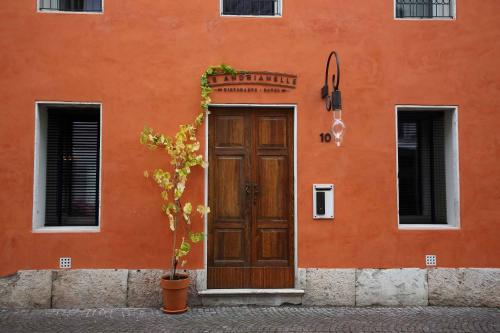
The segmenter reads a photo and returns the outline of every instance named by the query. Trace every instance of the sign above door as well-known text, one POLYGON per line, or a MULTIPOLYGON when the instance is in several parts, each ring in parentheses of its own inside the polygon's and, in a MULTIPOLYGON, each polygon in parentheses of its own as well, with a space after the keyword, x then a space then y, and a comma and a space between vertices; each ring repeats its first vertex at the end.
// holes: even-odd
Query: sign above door
POLYGON ((297 84, 297 75, 284 73, 267 72, 259 71, 249 72, 239 73, 235 75, 221 74, 217 74, 208 76, 209 86, 217 92, 239 92, 243 93, 247 92, 254 93, 281 93, 289 91, 296 88, 297 84))

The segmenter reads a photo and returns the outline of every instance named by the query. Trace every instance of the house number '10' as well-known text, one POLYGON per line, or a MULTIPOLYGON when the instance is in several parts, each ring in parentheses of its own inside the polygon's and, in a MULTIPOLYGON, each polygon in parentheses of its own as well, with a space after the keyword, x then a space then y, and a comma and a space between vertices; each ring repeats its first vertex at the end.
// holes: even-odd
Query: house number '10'
POLYGON ((331 134, 329 133, 322 133, 321 132, 320 137, 322 143, 327 143, 331 142, 332 138, 331 134))

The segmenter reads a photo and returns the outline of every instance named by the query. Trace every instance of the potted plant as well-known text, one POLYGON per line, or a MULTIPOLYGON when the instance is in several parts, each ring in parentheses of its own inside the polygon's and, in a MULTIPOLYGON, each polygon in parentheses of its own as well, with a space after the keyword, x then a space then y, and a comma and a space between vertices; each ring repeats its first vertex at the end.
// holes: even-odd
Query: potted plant
MULTIPOLYGON (((163 202, 161 209, 166 216, 172 236, 171 267, 168 274, 162 277, 160 285, 163 291, 163 306, 162 310, 166 313, 182 313, 187 311, 187 293, 189 285, 189 279, 187 275, 178 273, 178 266, 183 266, 186 262, 185 258, 188 254, 193 243, 197 243, 205 238, 203 232, 193 232, 191 228, 191 216, 193 212, 193 206, 191 202, 182 200, 192 168, 200 167, 207 168, 207 163, 199 152, 200 148, 200 143, 196 137, 197 131, 203 122, 209 104, 211 100, 209 96, 212 91, 208 84, 208 75, 220 73, 235 75, 237 73, 231 67, 224 65, 209 67, 201 77, 201 105, 202 111, 192 124, 180 125, 179 130, 174 136, 170 137, 160 133, 156 133, 150 128, 146 126, 140 136, 140 143, 152 149, 160 149, 166 152, 170 159, 170 166, 169 170, 157 169, 151 174, 153 179, 160 189, 163 202)), ((203 217, 211 211, 208 206, 199 204, 195 210, 203 217)), ((149 178, 149 172, 145 171, 144 176, 149 178)))

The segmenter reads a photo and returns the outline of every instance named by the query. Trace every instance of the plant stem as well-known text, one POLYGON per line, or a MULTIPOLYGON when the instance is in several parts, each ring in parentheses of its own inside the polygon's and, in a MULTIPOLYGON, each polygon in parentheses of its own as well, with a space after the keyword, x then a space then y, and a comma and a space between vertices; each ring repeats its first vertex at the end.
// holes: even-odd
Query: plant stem
POLYGON ((174 217, 174 224, 173 239, 172 251, 173 251, 172 259, 171 274, 171 280, 174 280, 176 271, 176 258, 175 254, 176 244, 177 222, 177 214, 175 214, 174 217))

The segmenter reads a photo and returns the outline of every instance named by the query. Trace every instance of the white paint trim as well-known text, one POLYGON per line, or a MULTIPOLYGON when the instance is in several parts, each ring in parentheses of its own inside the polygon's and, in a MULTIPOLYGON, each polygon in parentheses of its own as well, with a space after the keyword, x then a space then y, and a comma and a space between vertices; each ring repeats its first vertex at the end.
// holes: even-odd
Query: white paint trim
MULTIPOLYGON (((294 212, 293 216, 294 222, 294 266, 295 286, 297 289, 299 285, 298 276, 298 237, 297 226, 298 222, 297 215, 297 185, 298 181, 297 176, 297 120, 298 106, 295 104, 210 104, 209 107, 234 108, 259 108, 263 109, 270 108, 280 108, 293 110, 294 124, 293 129, 294 159, 293 163, 294 167, 294 190, 293 188, 294 196, 294 212)), ((207 272, 208 264, 208 244, 207 240, 208 236, 208 218, 205 216, 204 227, 206 237, 204 241, 204 271, 207 272)), ((209 125, 208 126, 210 112, 208 112, 205 121, 205 157, 207 161, 209 157, 208 143, 209 125)), ((208 205, 208 167, 205 170, 205 205, 208 205)), ((204 283, 199 290, 207 290, 207 280, 205 277, 204 283)))
MULTIPOLYGON (((399 230, 433 230, 437 231, 442 230, 456 230, 456 231, 460 230, 460 227, 453 226, 447 225, 434 225, 428 224, 430 225, 422 224, 399 224, 399 230)), ((399 215, 398 218, 399 220, 399 215)))
POLYGON ((397 17, 396 8, 396 0, 393 0, 393 19, 397 21, 456 21, 457 19, 457 4, 458 0, 450 0, 453 1, 453 17, 449 18, 443 17, 421 18, 416 17, 400 18, 397 17))
POLYGON ((76 227, 45 227, 33 229, 33 233, 96 233, 100 232, 100 228, 99 226, 95 227, 75 226, 76 227))
POLYGON ((459 162, 458 118, 458 106, 454 105, 395 105, 395 129, 396 171, 396 200, 398 212, 397 216, 398 230, 460 230, 460 185, 459 162), (444 124, 445 130, 445 164, 446 186, 447 218, 447 225, 418 224, 401 224, 399 217, 399 183, 398 174, 399 170, 398 155, 398 111, 418 111, 421 110, 439 110, 446 111, 444 124))
POLYGON ((278 15, 272 15, 274 16, 266 15, 224 15, 223 12, 223 1, 225 0, 220 0, 220 9, 219 11, 220 17, 224 17, 243 18, 282 18, 283 16, 283 0, 279 0, 278 3, 279 1, 278 7, 279 5, 278 15))
POLYGON ((102 139, 103 117, 103 106, 101 102, 79 102, 57 101, 35 101, 35 124, 34 147, 34 171, 33 194, 32 221, 32 233, 73 233, 96 232, 100 232, 101 221, 102 185, 102 139), (99 107, 100 117, 100 147, 99 183, 98 225, 98 226, 87 227, 83 226, 67 227, 44 227, 45 213, 45 165, 46 161, 42 159, 42 150, 47 148, 41 147, 42 129, 40 125, 41 120, 40 116, 40 112, 48 107, 61 105, 76 106, 94 106, 99 107))
POLYGON ((101 0, 102 5, 102 9, 100 12, 90 11, 70 11, 50 10, 44 10, 40 9, 40 1, 42 0, 37 0, 37 7, 36 9, 37 13, 54 14, 68 14, 72 15, 73 14, 94 15, 103 15, 105 10, 105 0, 101 0))

